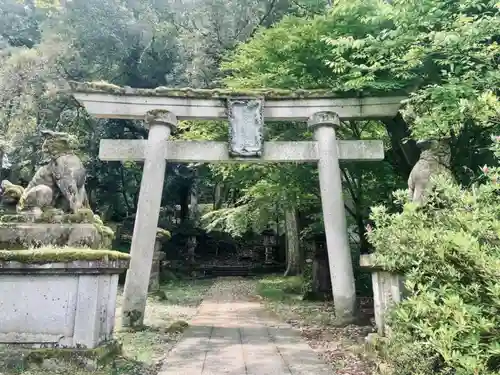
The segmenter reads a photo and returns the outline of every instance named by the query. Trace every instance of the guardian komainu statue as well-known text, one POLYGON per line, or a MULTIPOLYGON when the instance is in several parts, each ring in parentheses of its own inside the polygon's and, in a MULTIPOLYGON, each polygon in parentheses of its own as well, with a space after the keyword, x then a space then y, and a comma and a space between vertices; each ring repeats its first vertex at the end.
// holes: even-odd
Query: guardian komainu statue
POLYGON ((38 169, 21 196, 17 206, 18 211, 34 210, 39 212, 47 208, 57 208, 61 209, 65 212, 75 213, 81 208, 89 208, 85 187, 86 175, 86 171, 81 160, 75 153, 73 147, 73 137, 66 133, 49 131, 42 131, 42 135, 44 139, 42 146, 42 151, 46 159, 44 164, 38 169))
POLYGON ((419 141, 418 144, 422 151, 419 159, 413 168, 408 179, 409 197, 411 201, 420 204, 424 204, 426 195, 431 188, 431 178, 443 174, 447 176, 451 176, 450 167, 451 151, 448 139, 439 140, 419 141))

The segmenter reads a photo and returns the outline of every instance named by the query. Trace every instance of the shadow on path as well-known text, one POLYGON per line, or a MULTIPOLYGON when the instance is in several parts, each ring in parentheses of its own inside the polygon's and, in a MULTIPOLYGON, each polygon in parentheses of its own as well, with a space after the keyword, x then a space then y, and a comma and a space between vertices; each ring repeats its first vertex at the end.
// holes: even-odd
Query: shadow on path
POLYGON ((209 291, 190 327, 179 342, 167 356, 159 375, 306 375, 329 375, 334 374, 314 351, 291 326, 277 321, 268 316, 260 303, 248 301, 249 292, 241 287, 243 281, 219 279, 209 291))

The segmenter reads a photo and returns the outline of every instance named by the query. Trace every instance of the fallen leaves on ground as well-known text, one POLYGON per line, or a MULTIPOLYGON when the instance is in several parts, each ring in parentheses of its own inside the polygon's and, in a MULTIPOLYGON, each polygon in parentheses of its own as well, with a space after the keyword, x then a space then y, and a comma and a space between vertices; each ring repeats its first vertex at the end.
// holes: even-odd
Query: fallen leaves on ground
MULTIPOLYGON (((332 302, 319 302, 303 301, 297 297, 274 301, 262 297, 262 301, 268 310, 301 332, 302 336, 306 339, 311 347, 319 352, 326 362, 330 364, 335 370, 336 374, 351 375, 372 375, 376 366, 374 359, 371 354, 365 351, 365 337, 374 330, 368 319, 365 325, 350 325, 343 327, 336 326, 334 314, 334 307, 332 302)), ((365 310, 370 301, 366 300, 361 302, 365 310)))

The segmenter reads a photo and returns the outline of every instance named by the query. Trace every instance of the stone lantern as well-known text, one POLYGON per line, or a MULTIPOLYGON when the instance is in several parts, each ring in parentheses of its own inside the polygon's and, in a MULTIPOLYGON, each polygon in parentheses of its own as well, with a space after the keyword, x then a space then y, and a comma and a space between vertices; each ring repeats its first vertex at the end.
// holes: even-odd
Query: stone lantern
POLYGON ((276 245, 275 232, 271 229, 266 229, 262 234, 264 238, 265 256, 265 260, 264 262, 266 265, 275 263, 274 262, 274 253, 276 245))

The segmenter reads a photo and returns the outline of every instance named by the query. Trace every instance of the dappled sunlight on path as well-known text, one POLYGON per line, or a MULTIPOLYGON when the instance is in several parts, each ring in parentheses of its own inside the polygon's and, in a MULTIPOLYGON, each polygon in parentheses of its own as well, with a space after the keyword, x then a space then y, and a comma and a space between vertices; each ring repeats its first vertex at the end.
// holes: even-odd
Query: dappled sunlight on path
POLYGON ((328 375, 332 374, 328 366, 319 358, 317 353, 303 340, 299 333, 287 324, 272 319, 260 303, 251 301, 249 288, 253 284, 241 279, 219 279, 209 291, 196 316, 191 320, 189 328, 182 339, 167 356, 159 375, 223 375, 328 375))

